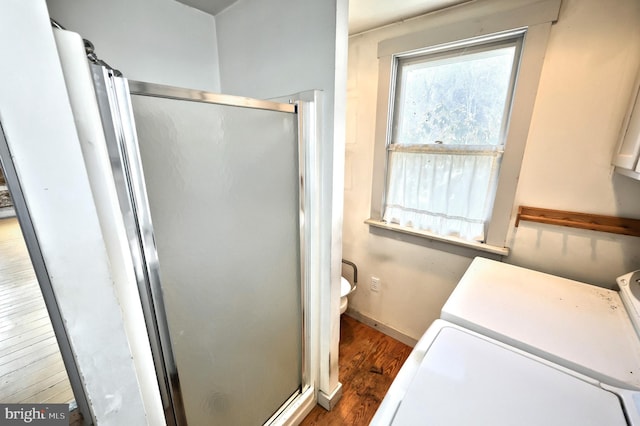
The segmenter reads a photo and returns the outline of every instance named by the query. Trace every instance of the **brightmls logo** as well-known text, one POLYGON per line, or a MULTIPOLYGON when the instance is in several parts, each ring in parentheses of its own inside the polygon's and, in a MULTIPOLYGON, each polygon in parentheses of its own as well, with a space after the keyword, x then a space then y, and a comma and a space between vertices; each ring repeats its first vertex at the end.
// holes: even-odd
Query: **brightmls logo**
POLYGON ((30 423, 34 420, 46 420, 47 418, 45 409, 38 410, 37 412, 36 408, 32 408, 25 410, 23 407, 19 410, 11 410, 7 407, 5 407, 5 420, 22 420, 26 423, 30 423))
POLYGON ((30 425, 45 426, 68 426, 68 404, 0 404, 0 426, 30 425))

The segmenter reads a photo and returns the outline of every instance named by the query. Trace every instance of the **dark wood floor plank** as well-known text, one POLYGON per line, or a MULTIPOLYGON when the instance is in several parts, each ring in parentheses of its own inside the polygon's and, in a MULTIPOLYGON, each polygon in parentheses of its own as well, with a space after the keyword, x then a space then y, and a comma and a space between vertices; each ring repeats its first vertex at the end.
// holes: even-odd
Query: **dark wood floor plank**
POLYGON ((339 360, 339 379, 343 386, 343 396, 331 412, 317 405, 300 425, 304 426, 353 426, 368 425, 379 405, 400 368, 411 352, 412 348, 372 328, 361 323, 350 317, 343 315, 341 319, 341 334, 339 360))
POLYGON ((69 424, 71 426, 83 426, 84 422, 83 418, 79 411, 76 409, 70 413, 69 424))

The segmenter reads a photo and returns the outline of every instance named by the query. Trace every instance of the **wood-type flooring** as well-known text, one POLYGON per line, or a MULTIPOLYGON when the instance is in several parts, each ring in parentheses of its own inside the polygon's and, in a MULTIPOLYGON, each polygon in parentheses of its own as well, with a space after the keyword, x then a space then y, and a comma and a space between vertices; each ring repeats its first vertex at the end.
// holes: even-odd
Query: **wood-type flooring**
POLYGON ((304 420, 301 426, 353 426, 368 425, 379 405, 400 368, 411 352, 412 348, 344 314, 341 319, 341 332, 339 356, 339 379, 343 386, 343 395, 332 411, 328 411, 317 405, 304 420))
POLYGON ((51 324, 17 219, 11 218, 0 219, 0 403, 70 403, 74 398, 51 324))

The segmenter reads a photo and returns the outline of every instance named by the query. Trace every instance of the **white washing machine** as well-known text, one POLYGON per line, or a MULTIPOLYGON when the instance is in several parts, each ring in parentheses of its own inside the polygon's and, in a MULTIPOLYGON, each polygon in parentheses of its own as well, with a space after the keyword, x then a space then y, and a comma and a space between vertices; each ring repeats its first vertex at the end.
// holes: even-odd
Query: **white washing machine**
POLYGON ((640 270, 618 278, 619 292, 483 258, 475 258, 442 309, 441 318, 544 358, 614 386, 640 390, 640 340, 634 325, 640 317, 637 312, 640 302, 637 297, 640 291, 640 270))
POLYGON ((488 337, 442 320, 436 320, 419 341, 395 379, 370 425, 411 426, 415 425, 466 426, 470 425, 519 426, 591 426, 638 425, 637 420, 629 422, 624 408, 625 404, 633 404, 633 396, 623 391, 601 386, 598 381, 488 337))
MULTIPOLYGON (((640 343, 630 316, 617 292, 484 259, 476 258, 441 312, 443 320, 437 320, 422 337, 400 371, 371 423, 375 425, 601 425, 640 425, 640 395, 636 375, 640 374, 640 343)), ((634 289, 640 296, 640 272, 619 277, 620 288, 634 289)), ((637 319, 638 301, 628 300, 630 311, 637 319)))

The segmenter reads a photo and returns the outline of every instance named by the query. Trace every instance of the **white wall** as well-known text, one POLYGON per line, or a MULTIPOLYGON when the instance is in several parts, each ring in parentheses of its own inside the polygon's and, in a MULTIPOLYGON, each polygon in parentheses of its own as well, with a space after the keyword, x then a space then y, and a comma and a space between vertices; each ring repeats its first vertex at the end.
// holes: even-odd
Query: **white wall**
POLYGON ((341 254, 344 139, 344 97, 346 82, 347 0, 318 1, 310 0, 293 2, 282 0, 263 1, 257 0, 241 0, 216 16, 220 68, 221 88, 224 93, 260 98, 273 98, 315 89, 323 90, 322 136, 320 146, 321 180, 321 249, 318 282, 331 296, 320 301, 323 305, 322 336, 324 347, 331 349, 321 351, 321 390, 329 395, 338 385, 337 371, 339 330, 339 285, 341 254))
POLYGON ((120 70, 126 78, 136 80, 217 92, 220 88, 219 81, 215 20, 213 16, 171 0, 111 0, 107 1, 93 0, 80 1, 72 0, 47 0, 50 16, 67 29, 76 32, 93 43, 98 57, 113 67, 120 70))
MULTIPOLYGON (((603 2, 596 0, 563 0, 559 20, 553 27, 542 74, 514 207, 524 205, 640 218, 640 182, 612 174, 610 164, 640 61, 640 3, 634 0, 603 2)), ((417 31, 436 15, 425 16, 351 37, 349 43, 343 256, 357 263, 360 270, 360 286, 351 298, 350 309, 412 338, 418 338, 433 320, 439 317, 441 307, 476 253, 443 250, 441 245, 430 243, 416 244, 372 234, 363 221, 369 217, 374 141, 378 69, 377 44, 382 40, 417 31), (381 277, 382 289, 378 294, 368 290, 371 275, 381 277)), ((512 252, 504 261, 601 285, 612 285, 616 276, 640 267, 640 238, 601 233, 522 222, 517 230, 512 229, 508 242, 512 252)))
POLYGON ((80 372, 80 380, 93 414, 83 412, 101 425, 148 424, 118 299, 114 289, 108 258, 89 184, 50 24, 44 1, 7 0, 0 3, 0 49, 4 70, 0 85, 0 118, 44 260, 70 343, 72 354, 80 372))
MULTIPOLYGON (((634 218, 640 218, 640 182, 611 172, 610 164, 614 154, 620 129, 632 92, 632 87, 640 66, 640 2, 633 0, 609 2, 573 0, 564 0, 561 10, 560 19, 551 34, 516 197, 516 204, 634 218)), ((511 235, 512 253, 507 262, 605 286, 612 286, 616 276, 640 268, 640 238, 523 222, 511 235)))

